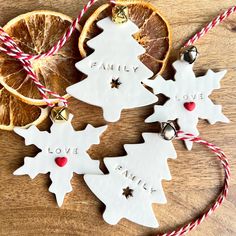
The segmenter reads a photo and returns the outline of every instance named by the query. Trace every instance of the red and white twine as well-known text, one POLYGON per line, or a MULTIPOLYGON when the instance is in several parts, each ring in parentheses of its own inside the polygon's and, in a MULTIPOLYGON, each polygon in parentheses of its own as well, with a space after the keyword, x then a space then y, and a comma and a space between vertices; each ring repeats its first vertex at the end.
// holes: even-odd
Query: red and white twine
MULTIPOLYGON (((72 23, 61 38, 48 52, 41 54, 37 55, 27 54, 21 51, 21 50, 16 44, 12 38, 0 27, 0 40, 2 41, 6 48, 0 46, 0 51, 1 51, 12 57, 21 61, 24 69, 25 69, 30 79, 34 82, 38 89, 43 99, 49 106, 53 106, 48 96, 49 95, 54 97, 61 102, 67 106, 67 100, 56 93, 48 89, 43 85, 39 81, 32 67, 31 61, 47 57, 52 55, 56 53, 63 47, 70 37, 76 28, 80 21, 83 16, 87 11, 94 3, 99 0, 90 0, 84 7, 81 11, 76 19, 72 23)), ((219 16, 217 17, 199 32, 190 39, 185 45, 186 46, 192 45, 199 39, 216 26, 223 21, 233 13, 236 11, 236 6, 233 6, 219 16)), ((113 4, 115 4, 114 0, 109 1, 113 4)))
POLYGON ((11 37, 4 31, 2 27, 0 27, 0 40, 2 41, 6 48, 2 47, 0 47, 0 51, 1 51, 14 58, 20 60, 29 77, 34 83, 38 89, 43 99, 48 106, 52 106, 54 105, 49 98, 49 95, 55 97, 55 98, 59 103, 63 103, 66 107, 67 105, 67 100, 63 97, 52 91, 48 89, 42 84, 40 82, 37 78, 37 77, 32 67, 31 61, 47 57, 52 55, 58 52, 65 44, 71 36, 74 31, 78 25, 79 22, 83 16, 87 11, 97 0, 90 0, 84 7, 81 11, 78 16, 72 23, 58 42, 47 52, 42 54, 36 55, 27 54, 22 51, 17 45, 11 37))
POLYGON ((236 6, 232 6, 234 7, 231 7, 227 10, 218 16, 212 21, 207 25, 200 31, 197 33, 185 43, 184 47, 186 47, 194 44, 201 38, 211 30, 217 26, 218 25, 235 12, 236 12, 236 6))
MULTIPOLYGON (((22 51, 17 45, 11 37, 0 27, 0 39, 5 47, 0 47, 0 51, 1 51, 12 57, 21 61, 23 67, 26 71, 29 78, 34 82, 38 89, 43 99, 49 106, 53 106, 52 101, 48 96, 53 96, 57 100, 67 106, 67 102, 65 98, 50 90, 40 83, 32 67, 31 61, 47 57, 52 55, 56 53, 63 47, 70 37, 76 28, 82 17, 93 4, 99 0, 90 0, 87 4, 81 11, 76 19, 72 23, 58 42, 47 52, 42 54, 36 55, 27 54, 22 51)), ((181 131, 179 131, 176 139, 182 140, 186 140, 198 143, 210 149, 218 158, 220 160, 225 172, 225 180, 224 185, 222 191, 215 202, 210 209, 197 219, 184 226, 177 230, 167 233, 160 235, 161 236, 180 236, 186 234, 197 227, 200 224, 218 208, 222 204, 228 193, 229 184, 230 176, 230 167, 227 158, 222 150, 218 147, 213 144, 203 140, 199 137, 195 137, 194 135, 190 134, 186 134, 181 131)), ((232 14, 236 11, 236 6, 233 6, 217 17, 200 31, 187 41, 184 47, 189 46, 194 44, 197 40, 201 38, 212 29, 222 22, 232 14)), ((112 0, 109 2, 115 4, 115 0, 112 0)))
MULTIPOLYGON (((83 16, 87 11, 94 3, 99 0, 90 0, 84 7, 81 11, 76 19, 72 23, 61 38, 48 52, 41 54, 37 55, 27 54, 21 51, 21 50, 16 44, 12 38, 0 27, 0 40, 2 41, 6 48, 0 46, 0 51, 1 51, 12 57, 21 61, 24 69, 25 69, 30 79, 34 82, 38 89, 43 99, 49 106, 53 106, 50 99, 48 95, 55 97, 58 101, 63 103, 63 104, 67 105, 67 100, 56 93, 48 89, 43 85, 39 81, 32 67, 31 61, 47 57, 52 55, 56 53, 63 47, 70 37, 76 28, 80 21, 83 16)), ((233 6, 223 13, 217 17, 199 32, 192 37, 185 45, 186 46, 192 45, 199 39, 216 26, 223 21, 233 13, 236 11, 236 6, 233 6)), ((115 0, 111 0, 110 3, 115 4, 115 0)))
POLYGON ((177 131, 177 139, 184 141, 188 140, 194 142, 194 143, 198 143, 210 149, 218 158, 220 160, 225 172, 225 179, 223 188, 220 194, 217 199, 214 203, 209 210, 208 210, 198 218, 194 220, 182 227, 178 229, 168 233, 165 233, 158 236, 179 236, 184 235, 196 228, 199 225, 218 208, 223 202, 228 194, 229 189, 230 173, 230 168, 229 163, 226 156, 222 150, 218 147, 213 144, 206 141, 205 141, 199 137, 195 137, 195 136, 191 134, 187 134, 181 131, 177 131))

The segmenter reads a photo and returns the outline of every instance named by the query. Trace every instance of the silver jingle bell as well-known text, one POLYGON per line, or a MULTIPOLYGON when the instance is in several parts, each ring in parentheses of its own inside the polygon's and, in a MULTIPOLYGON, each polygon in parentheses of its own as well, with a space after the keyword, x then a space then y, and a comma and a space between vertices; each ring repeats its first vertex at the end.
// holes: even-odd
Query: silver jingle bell
POLYGON ((162 122, 161 136, 166 140, 170 141, 174 139, 177 135, 177 133, 173 123, 169 122, 164 122, 163 124, 162 122))
POLYGON ((180 52, 180 59, 189 63, 189 64, 193 64, 196 60, 199 53, 198 52, 197 48, 194 46, 190 46, 182 48, 182 50, 180 52))

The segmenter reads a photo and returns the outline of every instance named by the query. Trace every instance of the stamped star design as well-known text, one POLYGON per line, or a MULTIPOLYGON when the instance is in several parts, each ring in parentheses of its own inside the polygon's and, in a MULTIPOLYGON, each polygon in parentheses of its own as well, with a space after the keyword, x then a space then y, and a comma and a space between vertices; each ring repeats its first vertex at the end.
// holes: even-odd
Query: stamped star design
MULTIPOLYGON (((159 76, 154 80, 145 80, 144 83, 145 84, 152 88, 155 94, 163 94, 170 99, 163 105, 155 105, 154 110, 154 114, 147 118, 145 122, 165 122, 177 119, 178 124, 182 131, 196 135, 200 135, 197 126, 199 118, 208 120, 210 124, 214 124, 219 121, 228 123, 229 121, 227 117, 222 112, 222 105, 215 105, 209 97, 214 89, 220 89, 220 82, 226 73, 226 70, 215 73, 211 70, 207 71, 206 75, 197 78, 193 71, 193 64, 190 64, 184 61, 179 61, 173 62, 173 66, 176 71, 175 80, 166 80, 159 76)), ((191 150, 193 143, 189 141, 184 141, 188 150, 191 150)))
POLYGON ((112 79, 111 83, 109 84, 111 84, 111 88, 115 88, 118 89, 121 84, 122 84, 119 79, 119 78, 115 79, 112 79))
POLYGON ((176 158, 177 154, 171 141, 165 140, 160 134, 154 133, 143 133, 142 136, 144 140, 144 143, 134 144, 125 144, 124 148, 127 155, 125 156, 104 159, 104 163, 110 173, 101 175, 92 175, 88 174, 84 176, 85 182, 91 190, 106 206, 103 216, 104 220, 111 225, 116 225, 123 217, 138 224, 155 228, 159 226, 152 207, 153 203, 165 204, 167 200, 162 185, 162 180, 170 180, 171 176, 168 164, 168 158, 176 158))
POLYGON ((139 31, 139 27, 129 20, 125 24, 119 25, 115 24, 109 16, 99 21, 98 20, 97 25, 102 31, 99 35, 87 41, 87 46, 95 51, 94 52, 75 64, 76 68, 87 77, 83 80, 70 86, 66 89, 67 93, 79 100, 84 102, 102 108, 104 119, 110 122, 115 122, 120 119, 121 113, 124 109, 131 109, 152 104, 158 101, 158 98, 141 83, 146 78, 150 78, 153 76, 153 72, 140 60, 139 56, 143 55, 146 51, 132 36, 139 31), (110 48, 106 48, 108 44, 110 48))
POLYGON ((131 197, 133 197, 133 189, 130 189, 129 186, 123 189, 123 191, 122 196, 123 194, 126 198, 127 199, 131 197))

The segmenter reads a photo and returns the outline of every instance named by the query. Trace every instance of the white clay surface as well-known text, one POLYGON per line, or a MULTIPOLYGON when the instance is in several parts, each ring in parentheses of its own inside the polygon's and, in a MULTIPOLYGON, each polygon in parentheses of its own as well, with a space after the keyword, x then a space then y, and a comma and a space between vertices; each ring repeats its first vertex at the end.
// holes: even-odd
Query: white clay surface
POLYGON ((52 182, 49 191, 55 194, 58 205, 62 206, 65 194, 73 190, 70 181, 73 176, 73 173, 82 174, 88 173, 93 174, 100 174, 102 173, 99 168, 99 161, 92 160, 87 153, 87 151, 92 144, 99 144, 99 136, 106 130, 106 126, 95 128, 89 124, 83 131, 75 131, 71 124, 72 115, 70 115, 70 120, 62 123, 53 123, 50 133, 46 131, 40 131, 35 125, 27 129, 19 128, 15 128, 14 131, 25 139, 25 144, 29 145, 33 144, 42 150, 34 157, 25 157, 24 165, 15 171, 13 175, 29 175, 33 179, 39 174, 45 174, 50 172, 50 178, 52 182), (59 166, 56 162, 58 157, 60 162, 66 159, 66 164, 62 162, 63 166, 59 166))
POLYGON ((166 199, 164 193, 161 182, 163 179, 170 180, 171 178, 170 172, 168 166, 167 159, 170 158, 176 159, 177 155, 171 141, 167 141, 157 134, 153 133, 143 133, 143 137, 146 143, 138 144, 131 144, 123 145, 128 155, 123 157, 119 157, 105 158, 104 162, 110 173, 106 175, 84 175, 85 181, 93 193, 106 205, 106 209, 103 215, 105 221, 108 223, 113 225, 118 223, 123 218, 129 219, 129 220, 138 224, 155 228, 159 226, 152 208, 152 203, 166 203, 166 199), (123 194, 123 189, 127 188, 133 190, 132 195, 127 198, 123 194))

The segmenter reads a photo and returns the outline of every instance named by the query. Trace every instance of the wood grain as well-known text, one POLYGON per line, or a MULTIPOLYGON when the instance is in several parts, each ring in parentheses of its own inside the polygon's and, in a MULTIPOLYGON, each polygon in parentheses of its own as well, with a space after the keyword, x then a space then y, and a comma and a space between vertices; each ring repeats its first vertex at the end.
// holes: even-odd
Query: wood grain
MULTIPOLYGON (((67 195, 63 207, 59 209, 52 194, 47 191, 50 183, 47 175, 40 175, 31 181, 28 176, 16 177, 11 173, 22 164, 24 156, 34 156, 38 150, 33 146, 26 147, 22 138, 10 132, 0 131, 0 235, 94 235, 98 236, 143 235, 151 236, 177 227, 196 217, 209 207, 219 193, 222 185, 224 174, 219 163, 215 157, 202 147, 195 145, 192 152, 186 151, 182 143, 175 141, 174 143, 178 153, 178 160, 168 161, 173 178, 171 182, 164 181, 163 184, 168 201, 166 205, 154 205, 155 212, 161 226, 158 230, 154 230, 134 224, 126 220, 122 220, 117 226, 110 226, 102 220, 102 213, 104 207, 85 185, 82 176, 75 175, 72 182, 74 191, 67 195)), ((224 114, 232 121, 229 125, 220 123, 210 126, 204 121, 199 121, 199 129, 203 138, 216 144, 223 148, 229 158, 232 170, 232 178, 229 196, 220 209, 190 235, 195 236, 229 236, 236 235, 236 147, 235 143, 236 133, 236 82, 236 58, 235 54, 236 36, 236 13, 197 43, 201 55, 195 65, 196 74, 202 75, 209 68, 216 71, 227 68, 228 72, 222 83, 222 89, 215 91, 211 97, 214 102, 223 105, 224 114)), ((216 1, 202 0, 158 0, 152 1, 168 19, 173 31, 173 48, 170 63, 176 58, 177 51, 186 39, 208 22, 220 12, 233 4, 232 0, 216 1)), ((143 141, 141 137, 141 132, 157 132, 159 128, 158 124, 144 124, 144 119, 153 112, 153 105, 142 108, 124 111, 121 120, 114 124, 109 124, 109 128, 102 137, 101 144, 92 146, 89 152, 94 159, 101 159, 110 156, 124 155, 123 143, 138 143, 143 141)), ((22 13, 37 9, 46 9, 58 11, 75 17, 85 2, 80 0, 37 0, 6 1, 0 0, 1 11, 0 18, 0 24, 3 25, 12 18, 22 13)), ((84 128, 87 123, 97 126, 105 124, 100 109, 89 106, 84 103, 71 99, 70 107, 75 115, 74 124, 75 129, 84 128)), ((166 74, 166 78, 171 78, 173 71, 170 67, 166 74)), ((40 127, 44 129, 49 128, 49 121, 40 127)))

